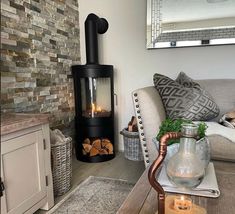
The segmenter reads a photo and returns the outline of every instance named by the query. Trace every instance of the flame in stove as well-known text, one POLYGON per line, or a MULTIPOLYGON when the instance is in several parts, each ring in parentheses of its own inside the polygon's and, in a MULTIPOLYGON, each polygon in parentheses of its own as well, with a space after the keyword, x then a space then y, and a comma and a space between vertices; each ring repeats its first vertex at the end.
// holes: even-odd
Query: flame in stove
POLYGON ((92 112, 102 112, 102 108, 101 107, 97 105, 97 106, 93 103, 92 102, 91 107, 92 112))
POLYGON ((100 106, 97 106, 96 109, 97 112, 101 112, 102 110, 100 106))

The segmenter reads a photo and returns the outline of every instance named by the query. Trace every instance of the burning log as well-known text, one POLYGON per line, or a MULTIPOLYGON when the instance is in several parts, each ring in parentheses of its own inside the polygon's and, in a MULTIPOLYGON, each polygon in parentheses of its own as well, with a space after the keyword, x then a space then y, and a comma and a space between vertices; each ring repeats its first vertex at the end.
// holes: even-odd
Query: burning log
POLYGON ((110 111, 106 111, 104 110, 100 111, 96 111, 95 110, 94 115, 91 110, 86 110, 88 111, 83 111, 82 114, 82 116, 87 118, 96 117, 110 117, 111 113, 110 111))

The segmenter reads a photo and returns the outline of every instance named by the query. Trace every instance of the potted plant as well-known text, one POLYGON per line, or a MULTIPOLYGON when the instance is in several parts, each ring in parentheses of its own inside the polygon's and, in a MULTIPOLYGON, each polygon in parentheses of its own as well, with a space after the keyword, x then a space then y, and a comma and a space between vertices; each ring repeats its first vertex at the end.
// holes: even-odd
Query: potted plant
MULTIPOLYGON (((196 150, 199 157, 204 163, 204 165, 206 168, 210 160, 210 148, 208 139, 205 134, 206 133, 207 125, 203 122, 194 122, 190 120, 178 119, 173 120, 173 119, 168 118, 164 120, 159 128, 159 131, 156 137, 153 141, 158 149, 159 147, 159 143, 158 143, 163 135, 168 132, 180 132, 181 130, 181 125, 184 123, 194 123, 198 125, 198 138, 196 144, 196 150)), ((165 158, 165 162, 169 162, 167 161, 178 151, 180 139, 171 139, 168 141, 167 154, 165 158)))

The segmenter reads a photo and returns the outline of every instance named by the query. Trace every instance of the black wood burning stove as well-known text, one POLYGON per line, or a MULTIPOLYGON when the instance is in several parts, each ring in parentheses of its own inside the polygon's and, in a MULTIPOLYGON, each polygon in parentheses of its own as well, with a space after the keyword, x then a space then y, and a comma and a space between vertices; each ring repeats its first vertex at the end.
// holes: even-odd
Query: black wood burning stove
POLYGON ((109 160, 115 157, 114 146, 114 96, 113 69, 113 65, 102 65, 98 64, 98 46, 97 33, 102 34, 106 32, 108 28, 108 23, 104 18, 100 18, 94 14, 89 14, 85 22, 86 52, 87 64, 83 65, 76 65, 72 66, 72 73, 74 81, 75 99, 75 118, 76 140, 76 155, 77 159, 87 162, 100 162, 109 160))

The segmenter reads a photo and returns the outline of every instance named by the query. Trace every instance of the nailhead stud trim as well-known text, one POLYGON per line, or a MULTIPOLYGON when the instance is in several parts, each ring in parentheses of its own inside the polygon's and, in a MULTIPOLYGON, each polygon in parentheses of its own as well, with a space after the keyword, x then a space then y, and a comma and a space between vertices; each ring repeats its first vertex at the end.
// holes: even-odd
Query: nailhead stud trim
POLYGON ((142 118, 140 114, 139 104, 138 93, 134 93, 133 96, 133 100, 134 102, 137 121, 139 125, 138 124, 139 131, 139 135, 143 137, 141 138, 140 139, 141 144, 144 157, 145 162, 147 163, 146 166, 148 166, 150 161, 149 162, 149 157, 147 148, 147 144, 142 142, 145 142, 146 140, 144 132, 144 128, 142 124, 142 118))

